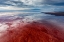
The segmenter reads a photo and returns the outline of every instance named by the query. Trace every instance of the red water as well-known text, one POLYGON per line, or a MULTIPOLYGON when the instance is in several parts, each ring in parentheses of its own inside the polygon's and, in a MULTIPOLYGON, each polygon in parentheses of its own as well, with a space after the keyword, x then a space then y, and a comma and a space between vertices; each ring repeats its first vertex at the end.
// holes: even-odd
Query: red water
MULTIPOLYGON (((22 26, 20 23, 20 26, 17 25, 16 29, 11 29, 7 30, 7 31, 4 35, 0 40, 0 42, 64 42, 63 39, 61 39, 58 35, 58 37, 53 35, 55 34, 53 32, 49 32, 52 30, 50 28, 54 28, 52 27, 46 27, 49 25, 45 25, 37 22, 33 22, 31 23, 30 23, 26 25, 22 26), (48 29, 48 28, 49 28, 49 29, 48 29)), ((56 30, 55 33, 56 34, 57 34, 56 30)), ((10 28, 11 28, 11 27, 10 26, 10 28)))

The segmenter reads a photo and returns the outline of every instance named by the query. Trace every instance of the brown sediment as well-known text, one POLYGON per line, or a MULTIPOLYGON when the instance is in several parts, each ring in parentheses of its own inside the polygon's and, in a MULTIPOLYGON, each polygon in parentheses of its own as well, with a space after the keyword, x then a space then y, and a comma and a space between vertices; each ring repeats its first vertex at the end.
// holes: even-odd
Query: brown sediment
MULTIPOLYGON (((18 26, 17 29, 9 30, 6 35, 6 38, 5 42, 64 42, 62 39, 58 38, 53 35, 50 34, 48 30, 48 29, 45 28, 50 28, 40 23, 35 22, 28 24, 22 27, 22 24, 19 28, 18 26)), ((52 31, 51 33, 53 33, 52 31)), ((53 28, 53 27, 52 26, 52 28, 53 28)), ((56 34, 56 31, 55 32, 56 34)))

